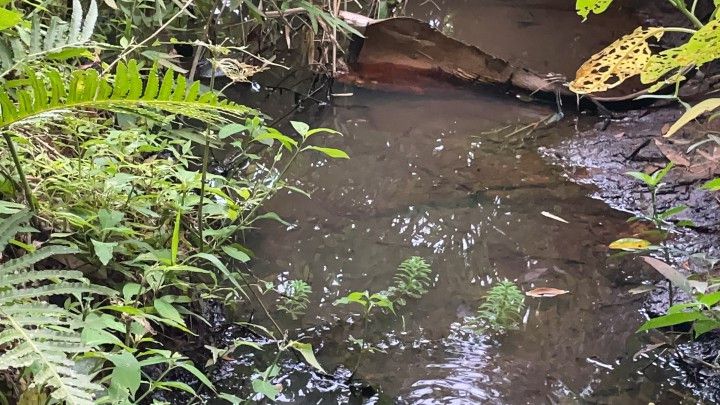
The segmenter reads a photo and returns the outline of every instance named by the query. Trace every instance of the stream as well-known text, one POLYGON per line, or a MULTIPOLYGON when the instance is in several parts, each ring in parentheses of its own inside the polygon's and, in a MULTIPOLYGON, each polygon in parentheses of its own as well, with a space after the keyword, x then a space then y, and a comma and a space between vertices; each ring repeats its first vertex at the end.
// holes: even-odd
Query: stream
MULTIPOLYGON (((289 176, 293 184, 312 194, 312 199, 295 192, 280 196, 267 206, 293 225, 265 222, 247 243, 256 255, 252 269, 257 276, 281 285, 290 279, 304 279, 314 288, 308 312, 297 321, 281 316, 282 325, 313 344, 319 361, 331 375, 317 373, 301 362, 288 359, 275 383, 282 385, 279 403, 408 403, 431 404, 519 403, 680 403, 687 393, 674 378, 682 374, 670 361, 659 359, 652 353, 638 353, 646 345, 658 343, 656 335, 634 333, 644 320, 643 297, 628 291, 656 275, 630 258, 612 257, 607 244, 630 231, 629 214, 613 210, 602 201, 590 197, 594 189, 568 181, 561 167, 554 166, 538 155, 537 147, 554 145, 577 134, 576 125, 592 126, 594 118, 571 115, 551 127, 513 134, 512 128, 526 125, 554 113, 555 104, 526 103, 501 94, 489 94, 439 84, 416 95, 337 85, 333 91, 352 95, 334 98, 332 105, 314 106, 292 114, 291 119, 342 131, 343 137, 318 137, 314 143, 347 151, 350 160, 330 160, 316 153, 301 155, 289 176), (363 384, 346 383, 357 355, 348 339, 362 335, 357 308, 332 306, 334 301, 352 291, 379 291, 387 288, 399 263, 411 256, 422 256, 432 265, 434 280, 430 293, 398 309, 398 315, 373 317, 365 337, 384 351, 365 356, 355 377, 363 384), (491 285, 503 279, 514 280, 525 291, 538 287, 555 287, 571 293, 552 298, 527 298, 522 328, 501 336, 475 333, 462 327, 465 317, 472 315, 491 285), (542 212, 562 218, 564 223, 542 212)), ((542 27, 553 35, 534 40, 549 44, 563 36, 555 24, 576 17, 570 3, 559 9, 501 6, 500 2, 439 2, 440 10, 427 5, 407 13, 430 20, 447 21, 447 15, 457 15, 452 29, 467 41, 471 23, 470 10, 507 23, 532 36, 542 27), (512 13, 531 13, 522 20, 512 13), (443 7, 456 7, 441 17, 443 7)), ((563 63, 541 61, 542 48, 522 46, 530 52, 502 55, 513 60, 527 56, 535 64, 566 73, 598 46, 597 29, 580 38, 576 35, 563 63)), ((272 355, 247 351, 245 356, 222 362, 212 377, 224 392, 247 392, 254 358, 272 355)), ((291 96, 252 95, 250 104, 279 117, 291 96)), ((626 18, 604 34, 609 38, 635 23, 626 18)), ((236 338, 239 329, 230 329, 224 339, 236 338)), ((563 53, 557 48, 544 54, 563 53)))

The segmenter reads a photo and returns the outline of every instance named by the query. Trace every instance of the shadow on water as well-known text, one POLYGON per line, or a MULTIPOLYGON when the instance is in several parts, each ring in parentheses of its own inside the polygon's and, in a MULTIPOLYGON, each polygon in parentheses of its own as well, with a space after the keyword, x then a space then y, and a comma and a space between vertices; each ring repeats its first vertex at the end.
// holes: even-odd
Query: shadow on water
MULTIPOLYGON (((332 306, 335 299, 355 290, 379 291, 387 287, 399 262, 416 254, 430 261, 436 277, 432 290, 420 300, 412 300, 394 317, 384 317, 371 324, 370 338, 386 351, 367 356, 356 376, 373 388, 365 391, 365 403, 393 402, 438 404, 491 403, 642 403, 678 400, 662 386, 668 376, 645 355, 635 361, 632 356, 650 339, 633 333, 644 318, 641 313, 642 299, 627 292, 649 274, 633 261, 609 258, 607 244, 628 230, 627 215, 612 210, 602 202, 588 197, 592 190, 569 182, 535 152, 538 146, 554 144, 575 134, 574 119, 567 119, 552 128, 538 130, 529 137, 488 132, 507 125, 534 122, 554 112, 550 108, 495 96, 451 89, 432 91, 420 96, 351 89, 352 97, 335 98, 334 104, 296 114, 291 118, 309 122, 312 127, 334 127, 345 135, 320 141, 348 152, 352 159, 339 161, 312 154, 301 156, 291 176, 299 187, 313 194, 311 200, 295 192, 279 196, 267 207, 294 224, 291 228, 268 222, 249 240, 257 258, 252 269, 259 277, 281 283, 289 279, 304 279, 313 286, 310 309, 300 321, 282 320, 312 342, 321 363, 335 378, 319 376, 298 362, 285 362, 280 403, 328 403, 361 402, 345 382, 354 358, 347 338, 361 334, 351 309, 332 306), (547 299, 528 298, 523 328, 502 337, 480 336, 460 328, 464 316, 471 315, 492 283, 506 278, 517 281, 524 290, 545 286, 569 290, 571 294, 547 299), (567 220, 564 224, 542 215, 543 210, 567 220)), ((223 390, 247 392, 252 356, 224 362, 214 377, 223 390)), ((283 103, 271 100, 256 107, 266 110, 283 103)))

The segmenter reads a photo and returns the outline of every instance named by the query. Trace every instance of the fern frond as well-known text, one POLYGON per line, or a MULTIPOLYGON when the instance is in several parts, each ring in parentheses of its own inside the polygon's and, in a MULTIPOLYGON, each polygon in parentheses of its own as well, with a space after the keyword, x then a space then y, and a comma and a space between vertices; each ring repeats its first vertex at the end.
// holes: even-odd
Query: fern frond
POLYGON ((99 75, 95 70, 75 70, 67 84, 57 71, 50 71, 46 78, 49 82, 49 89, 43 79, 34 72, 27 72, 29 86, 15 92, 15 100, 11 99, 7 92, 0 88, 0 129, 41 117, 52 118, 52 114, 61 111, 91 109, 117 112, 146 114, 148 110, 160 111, 166 114, 187 116, 211 124, 221 124, 227 121, 227 117, 241 117, 254 111, 246 107, 220 98, 216 93, 202 91, 197 81, 188 87, 184 76, 177 76, 169 69, 160 80, 156 65, 152 68, 144 81, 136 60, 130 60, 127 64, 119 63, 113 79, 99 75))
POLYGON ((22 227, 21 225, 27 222, 31 218, 31 213, 20 211, 0 221, 0 254, 4 251, 9 241, 19 232, 22 227))
MULTIPOLYGON (((78 253, 76 248, 50 245, 0 264, 0 346, 6 349, 0 352, 0 370, 31 368, 33 378, 29 388, 50 388, 50 395, 57 401, 75 405, 94 404, 95 393, 102 388, 93 382, 89 376, 77 370, 71 355, 88 352, 92 349, 83 344, 78 330, 82 327, 82 320, 77 314, 43 301, 49 296, 76 296, 83 293, 114 295, 115 291, 108 288, 90 285, 80 272, 68 270, 35 270, 34 265, 54 255, 78 253)), ((24 229, 23 225, 29 220, 30 214, 22 211, 0 221, 0 242, 9 240, 17 232, 24 229)))
POLYGON ((91 0, 86 15, 79 0, 73 0, 72 15, 69 25, 56 16, 52 17, 45 31, 39 13, 35 14, 30 24, 30 34, 20 33, 19 38, 7 36, 0 39, 0 78, 12 71, 21 69, 31 61, 43 58, 56 59, 63 59, 74 56, 78 56, 91 39, 98 19, 98 9, 96 0, 91 0))

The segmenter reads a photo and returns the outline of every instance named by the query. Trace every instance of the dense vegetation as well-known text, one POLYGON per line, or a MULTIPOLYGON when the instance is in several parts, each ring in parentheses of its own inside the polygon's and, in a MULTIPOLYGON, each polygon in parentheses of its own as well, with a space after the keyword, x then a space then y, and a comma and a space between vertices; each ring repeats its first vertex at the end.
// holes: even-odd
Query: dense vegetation
MULTIPOLYGON (((305 1, 231 2, 124 0, 25 3, 0 0, 0 131, 5 145, 0 150, 0 393, 1 403, 145 403, 161 401, 167 391, 180 393, 188 404, 214 398, 237 404, 249 399, 218 391, 206 375, 220 358, 241 347, 269 351, 273 361, 256 365, 249 398, 274 400, 280 389, 272 383, 282 357, 292 353, 320 372, 325 372, 309 343, 297 338, 274 318, 280 312, 295 320, 309 308, 312 286, 299 278, 277 286, 256 278, 248 269, 254 254, 244 246, 246 235, 265 221, 283 221, 277 214, 265 211, 264 204, 283 189, 305 193, 287 184, 287 172, 301 153, 318 153, 334 159, 350 158, 344 151, 323 146, 323 138, 341 135, 331 128, 311 128, 303 122, 288 122, 286 134, 272 126, 261 112, 225 99, 213 75, 203 83, 196 79, 201 72, 222 72, 230 86, 276 65, 276 55, 291 49, 301 49, 302 63, 327 74, 337 70, 342 38, 358 32, 338 17, 341 2, 315 4, 305 1), (213 305, 258 311, 260 320, 241 325, 270 343, 263 346, 239 339, 226 347, 204 346, 213 305), (204 365, 194 362, 182 348, 190 344, 206 348, 204 365), (233 158, 220 163, 213 152, 222 150, 233 158)), ((679 88, 687 73, 719 58, 720 25, 714 13, 704 22, 682 1, 669 2, 688 18, 690 27, 642 27, 604 49, 583 65, 569 88, 581 95, 607 91, 638 75, 649 88, 644 97, 679 100, 679 88), (653 54, 648 41, 661 39, 667 32, 689 36, 684 44, 653 54), (657 94, 670 87, 671 94, 657 94)), ((653 173, 630 172, 650 193, 648 213, 632 219, 649 223, 662 237, 655 244, 642 238, 620 239, 609 247, 638 254, 693 300, 672 306, 666 315, 646 321, 640 331, 692 322, 695 337, 719 328, 720 284, 715 280, 690 278, 673 268, 670 236, 691 222, 674 220, 686 207, 657 208, 656 196, 673 164, 653 173)), ((426 294, 433 285, 431 265, 423 258, 411 257, 399 264, 391 284, 375 291, 353 291, 333 303, 360 308, 361 337, 351 339, 357 349, 351 371, 354 376, 366 353, 378 351, 368 327, 376 317, 396 314, 402 307, 426 294)), ((520 328, 525 303, 523 292, 513 283, 503 279, 489 289, 467 326, 477 333, 508 332, 520 328)), ((694 106, 666 133, 670 136, 701 115, 720 107, 719 99, 709 99, 694 106)), ((367 8, 373 17, 386 17, 402 8, 403 2, 371 1, 367 8)), ((607 10, 612 1, 577 1, 577 10, 584 17, 607 10)), ((704 184, 708 191, 720 191, 720 179, 704 184)))

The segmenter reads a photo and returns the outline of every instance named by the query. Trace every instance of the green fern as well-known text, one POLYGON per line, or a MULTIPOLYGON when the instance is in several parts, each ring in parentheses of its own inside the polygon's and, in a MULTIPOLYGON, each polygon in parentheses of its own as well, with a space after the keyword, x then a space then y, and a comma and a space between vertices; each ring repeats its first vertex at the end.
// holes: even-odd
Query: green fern
POLYGON ((468 326, 478 331, 483 332, 489 329, 499 333, 503 333, 508 330, 518 329, 522 319, 521 317, 524 306, 524 294, 512 281, 504 280, 492 287, 485 297, 483 302, 479 307, 476 316, 468 319, 468 326))
POLYGON ((277 307, 280 310, 290 315, 294 320, 305 313, 310 302, 309 297, 312 292, 311 286, 303 280, 292 280, 286 284, 285 294, 281 296, 280 301, 277 307))
POLYGON ((32 19, 29 31, 17 25, 18 37, 0 37, 0 77, 4 76, 11 71, 21 68, 28 63, 37 59, 43 58, 60 60, 75 56, 79 56, 86 51, 83 47, 89 42, 94 31, 98 16, 98 8, 95 0, 91 0, 86 15, 79 0, 73 0, 72 15, 69 24, 56 16, 52 17, 45 30, 40 19, 40 13, 36 13, 32 19))
POLYGON ((227 121, 226 116, 240 117, 254 111, 246 107, 220 98, 213 92, 202 92, 199 80, 188 86, 185 77, 180 75, 176 78, 174 73, 168 70, 161 79, 157 66, 152 68, 144 81, 136 60, 130 60, 127 64, 119 62, 113 79, 102 76, 95 70, 77 70, 72 73, 69 83, 65 82, 59 72, 50 70, 45 77, 49 82, 49 88, 41 76, 28 70, 27 75, 29 85, 15 92, 15 100, 11 99, 7 92, 0 88, 0 130, 25 121, 35 121, 39 119, 53 119, 63 111, 91 109, 140 114, 162 121, 165 117, 161 112, 177 115, 184 115, 212 124, 220 124, 227 121))
MULTIPOLYGON (((89 284, 81 272, 66 270, 34 270, 34 264, 54 255, 78 253, 77 249, 65 246, 50 245, 0 264, 0 347, 5 348, 0 353, 0 370, 29 368, 32 372, 32 382, 29 388, 48 389, 54 399, 70 404, 82 405, 94 403, 95 393, 102 388, 91 381, 91 377, 77 370, 71 355, 92 351, 81 340, 79 330, 82 325, 82 319, 74 313, 44 301, 49 296, 78 296, 83 293, 114 295, 115 290, 89 284)), ((31 217, 29 213, 22 211, 2 220, 0 224, 0 247, 4 248, 31 217)))
POLYGON ((428 292, 428 290, 432 283, 431 276, 432 270, 429 264, 421 257, 414 256, 405 260, 399 265, 393 280, 393 284, 388 291, 387 295, 392 297, 401 305, 405 305, 404 297, 408 297, 418 299, 428 292))

